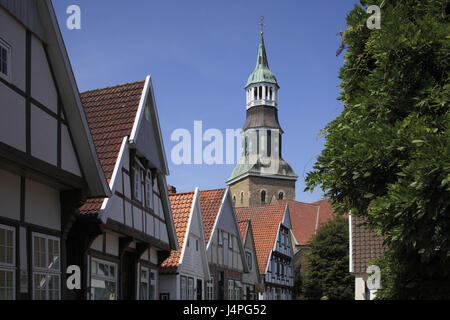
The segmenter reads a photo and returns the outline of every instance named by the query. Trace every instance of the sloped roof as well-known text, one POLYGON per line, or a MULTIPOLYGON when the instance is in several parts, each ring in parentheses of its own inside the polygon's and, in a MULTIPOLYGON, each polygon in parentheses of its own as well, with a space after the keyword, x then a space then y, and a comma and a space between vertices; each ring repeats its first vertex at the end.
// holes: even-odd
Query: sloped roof
POLYGON ((175 273, 177 269, 180 262, 181 252, 182 252, 191 211, 193 203, 194 196, 194 192, 189 192, 185 193, 171 194, 169 196, 174 224, 178 241, 179 250, 172 250, 169 257, 161 264, 161 273, 175 273))
POLYGON ((286 206, 282 204, 278 204, 274 205, 267 205, 256 207, 242 208, 236 208, 236 210, 238 221, 249 220, 251 221, 257 259, 258 263, 258 267, 261 273, 265 272, 270 253, 274 246, 278 230, 279 223, 282 222, 284 215, 286 206))
POLYGON ((247 229, 248 223, 249 225, 249 220, 241 220, 243 221, 238 221, 238 225, 240 230, 241 240, 242 238, 243 243, 245 243, 245 234, 247 229))
MULTIPOLYGON (((100 162, 108 182, 110 181, 119 153, 123 138, 130 135, 136 116, 139 104, 143 91, 145 81, 139 81, 100 89, 93 90, 81 93, 81 98, 91 132, 100 162)), ((84 214, 95 214, 99 212, 103 199, 90 199, 81 207, 80 212, 84 214)))
POLYGON ((366 270, 372 259, 383 256, 385 251, 384 243, 384 238, 377 235, 377 231, 363 226, 364 220, 355 216, 351 216, 352 228, 352 249, 351 256, 352 254, 353 272, 356 273, 366 273, 366 270))
POLYGON ((226 189, 222 188, 223 189, 219 189, 200 191, 200 203, 202 215, 203 224, 205 236, 205 243, 208 244, 211 235, 213 230, 214 225, 222 203, 226 189))
POLYGON ((265 48, 263 33, 261 33, 261 37, 255 69, 249 77, 247 83, 245 87, 247 87, 252 84, 257 83, 261 83, 265 82, 268 83, 272 83, 278 86, 276 78, 269 68, 268 61, 265 48))
POLYGON ((278 203, 283 204, 288 204, 291 219, 292 231, 299 245, 307 245, 308 243, 320 227, 323 224, 333 218, 333 210, 329 202, 326 198, 325 200, 318 201, 310 204, 291 200, 278 200, 278 203))

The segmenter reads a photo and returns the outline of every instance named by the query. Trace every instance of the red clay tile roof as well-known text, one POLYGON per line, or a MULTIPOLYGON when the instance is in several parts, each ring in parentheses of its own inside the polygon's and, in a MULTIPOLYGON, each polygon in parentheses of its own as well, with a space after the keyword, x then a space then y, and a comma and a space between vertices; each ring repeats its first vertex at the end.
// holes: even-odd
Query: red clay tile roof
POLYGON ((285 205, 281 204, 277 204, 275 205, 265 205, 263 206, 246 208, 242 207, 236 209, 238 221, 249 220, 251 221, 252 228, 256 251, 258 266, 261 274, 265 273, 266 267, 270 253, 274 246, 276 239, 279 223, 282 222, 285 211, 285 205))
POLYGON ((174 224, 178 241, 179 249, 177 250, 172 250, 169 257, 161 264, 161 269, 160 269, 162 273, 175 273, 180 262, 181 253, 182 251, 191 210, 194 197, 194 192, 189 192, 187 193, 170 194, 169 198, 171 206, 174 224))
POLYGON ((366 273, 366 270, 370 263, 372 259, 383 256, 384 254, 385 248, 383 244, 385 238, 378 236, 376 230, 369 229, 360 225, 365 221, 357 216, 352 216, 352 249, 353 271, 355 273, 366 273))
POLYGON ((320 227, 323 224, 330 220, 333 216, 333 210, 331 205, 327 199, 319 201, 310 204, 291 200, 279 200, 280 205, 288 203, 292 227, 292 231, 299 245, 307 245, 308 243, 320 227))
MULTIPOLYGON (((119 153, 123 138, 130 135, 135 119, 144 86, 145 81, 140 81, 131 83, 89 91, 81 93, 81 99, 92 135, 99 159, 108 182, 110 181, 119 153)), ((99 212, 103 199, 89 199, 80 209, 81 214, 94 214, 99 212)))
POLYGON ((240 230, 241 238, 244 245, 245 239, 245 233, 247 229, 248 223, 249 225, 249 220, 241 220, 243 221, 238 221, 239 228, 240 230))
POLYGON ((200 203, 205 236, 205 242, 207 245, 211 236, 216 218, 219 212, 226 189, 225 188, 221 189, 209 190, 200 191, 200 203))

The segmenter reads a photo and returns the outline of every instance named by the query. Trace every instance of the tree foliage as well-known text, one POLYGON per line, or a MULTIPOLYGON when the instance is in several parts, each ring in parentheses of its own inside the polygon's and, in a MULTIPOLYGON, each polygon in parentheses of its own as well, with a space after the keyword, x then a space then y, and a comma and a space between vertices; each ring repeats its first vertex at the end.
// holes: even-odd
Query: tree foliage
POLYGON ((450 89, 449 77, 450 67, 450 4, 448 0, 374 0, 369 2, 361 1, 362 7, 357 5, 347 16, 348 29, 344 35, 347 49, 345 63, 340 72, 341 86, 341 97, 345 107, 342 114, 326 126, 322 133, 326 140, 325 147, 307 178, 307 189, 311 190, 320 185, 333 204, 336 211, 341 213, 348 212, 364 218, 368 225, 376 229, 385 236, 388 251, 384 259, 379 261, 382 266, 383 296, 387 298, 450 298, 450 117, 449 113, 450 89), (381 29, 369 30, 366 26, 368 15, 363 7, 377 3, 381 8, 381 29))
POLYGON ((353 280, 348 271, 349 260, 348 231, 348 220, 342 217, 338 216, 322 226, 310 242, 306 260, 306 270, 304 275, 302 292, 307 299, 319 299, 326 295, 330 299, 353 299, 353 280))

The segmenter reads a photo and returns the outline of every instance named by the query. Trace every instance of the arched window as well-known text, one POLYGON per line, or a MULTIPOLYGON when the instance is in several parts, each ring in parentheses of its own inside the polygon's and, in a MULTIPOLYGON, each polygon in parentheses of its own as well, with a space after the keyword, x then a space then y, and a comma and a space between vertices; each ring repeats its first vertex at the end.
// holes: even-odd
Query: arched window
POLYGON ((240 198, 240 203, 243 204, 244 197, 244 193, 242 192, 241 191, 240 198))
POLYGON ((261 192, 261 202, 263 205, 266 201, 266 192, 267 191, 263 190, 261 192))
POLYGON ((259 88, 255 87, 253 89, 254 96, 254 100, 258 99, 257 98, 257 89, 259 88))
POLYGON ((270 94, 269 99, 272 100, 273 100, 273 94, 272 87, 270 87, 270 94))
POLYGON ((262 86, 260 86, 259 89, 259 99, 262 99, 262 86))
POLYGON ((279 192, 278 198, 281 200, 284 198, 284 193, 283 192, 279 192))
POLYGON ((233 195, 233 203, 236 203, 236 195, 233 195))

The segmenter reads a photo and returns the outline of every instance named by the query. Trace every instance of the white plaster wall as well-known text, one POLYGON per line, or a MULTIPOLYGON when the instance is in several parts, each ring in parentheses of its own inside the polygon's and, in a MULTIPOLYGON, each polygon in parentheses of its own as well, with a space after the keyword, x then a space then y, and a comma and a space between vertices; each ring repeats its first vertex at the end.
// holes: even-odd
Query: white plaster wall
POLYGON ((125 201, 125 224, 131 227, 133 226, 131 207, 131 204, 129 202, 125 201))
POLYGON ((147 214, 147 220, 146 218, 147 228, 147 234, 154 236, 154 217, 149 214, 147 214))
POLYGON ((60 231, 61 227, 61 219, 60 196, 59 191, 39 183, 32 180, 26 180, 25 187, 25 221, 37 225, 60 231))
POLYGON ((61 129, 61 165, 62 169, 72 173, 78 176, 82 176, 74 148, 71 141, 68 129, 66 125, 62 124, 61 129))
POLYGON ((157 251, 154 247, 150 248, 150 262, 154 264, 157 264, 157 251))
POLYGON ((0 170, 0 216, 9 218, 17 220, 20 220, 20 176, 11 173, 6 171, 0 170))
POLYGON ((0 83, 0 141, 24 152, 26 151, 26 133, 25 110, 25 99, 2 83, 0 83))
POLYGON ((92 243, 90 247, 92 249, 102 252, 103 250, 103 235, 98 235, 92 243))
POLYGON ((107 232, 106 235, 106 253, 116 256, 120 255, 119 254, 119 237, 114 234, 107 232))
MULTIPOLYGON (((125 197, 129 198, 129 199, 133 198, 131 196, 131 188, 130 183, 131 183, 129 174, 123 173, 123 177, 124 193, 125 197)), ((123 192, 122 191, 121 189, 117 191, 119 191, 119 192, 123 192)))
POLYGON ((170 295, 170 300, 180 300, 178 284, 179 282, 179 275, 161 275, 159 276, 160 282, 160 293, 169 293, 170 295))
POLYGON ((8 44, 11 48, 11 82, 23 91, 25 91, 26 75, 25 67, 26 68, 25 60, 26 62, 26 32, 24 27, 14 18, 1 7, 0 8, 0 38, 8 44))
POLYGON ((118 195, 114 195, 107 201, 109 202, 107 207, 108 213, 108 218, 121 223, 124 223, 123 204, 123 199, 117 196, 118 195))
POLYGON ((33 156, 56 166, 57 164, 57 120, 35 106, 31 103, 31 153, 33 156))
POLYGON ((32 97, 57 114, 57 92, 55 87, 50 69, 42 43, 39 39, 32 35, 31 56, 31 93, 32 97))
POLYGON ((142 214, 142 210, 134 206, 133 207, 133 214, 134 228, 140 231, 144 231, 143 228, 142 214))

